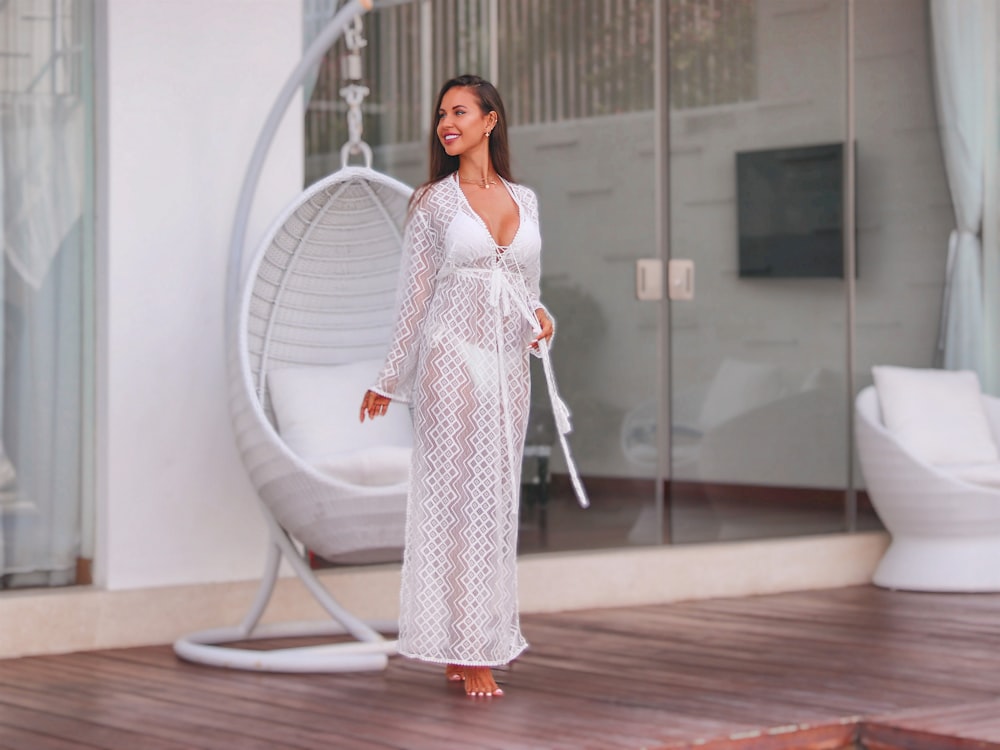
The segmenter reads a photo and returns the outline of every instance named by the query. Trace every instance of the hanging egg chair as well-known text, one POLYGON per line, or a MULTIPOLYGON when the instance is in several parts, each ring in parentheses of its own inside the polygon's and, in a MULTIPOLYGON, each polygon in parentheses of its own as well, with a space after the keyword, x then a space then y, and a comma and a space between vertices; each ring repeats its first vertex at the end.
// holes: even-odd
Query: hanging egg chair
POLYGON ((402 230, 411 188, 367 167, 343 167, 298 197, 267 233, 249 270, 249 281, 243 287, 238 317, 237 364, 232 371, 231 395, 238 445, 261 500, 280 526, 316 555, 335 562, 374 562, 399 559, 403 543, 405 502, 412 440, 408 409, 391 409, 384 420, 361 424, 357 418, 361 398, 377 374, 391 335, 402 244, 402 230))
POLYGON ((391 337, 402 248, 402 234, 411 188, 371 168, 371 150, 361 139, 360 105, 368 90, 356 83, 345 88, 351 137, 341 152, 342 168, 301 193, 271 225, 249 264, 244 264, 243 251, 251 203, 268 149, 284 113, 311 68, 348 27, 348 45, 356 55, 364 44, 360 37, 360 15, 372 7, 372 1, 349 0, 314 41, 280 93, 263 128, 247 170, 231 238, 226 304, 231 410, 237 442, 271 537, 265 572, 254 603, 240 626, 196 632, 174 642, 180 658, 214 666, 267 671, 312 672, 358 671, 384 668, 396 645, 381 633, 396 631, 396 622, 365 622, 344 609, 321 584, 308 562, 310 553, 335 562, 373 562, 399 559, 403 543, 405 508, 412 437, 408 409, 396 407, 385 418, 361 425, 358 418, 361 398, 376 374, 391 337), (283 557, 332 619, 318 623, 258 624, 272 594, 283 557), (228 646, 234 640, 346 634, 354 641, 259 651, 228 646), (352 154, 362 154, 366 165, 358 168, 347 164, 352 154))

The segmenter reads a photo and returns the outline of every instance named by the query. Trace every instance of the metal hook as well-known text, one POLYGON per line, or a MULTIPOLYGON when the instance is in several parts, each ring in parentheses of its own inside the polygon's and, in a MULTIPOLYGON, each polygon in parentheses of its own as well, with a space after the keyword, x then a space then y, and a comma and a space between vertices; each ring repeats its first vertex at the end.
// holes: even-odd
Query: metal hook
POLYGON ((359 153, 363 154, 365 167, 371 169, 373 161, 373 153, 371 148, 364 140, 356 144, 348 142, 341 149, 341 169, 349 165, 351 155, 359 153))
POLYGON ((340 94, 347 104, 348 142, 341 148, 341 166, 346 168, 351 154, 364 154, 365 165, 370 168, 372 163, 372 150, 362 139, 363 129, 363 118, 362 107, 365 97, 371 92, 367 87, 359 83, 362 77, 362 65, 361 50, 368 44, 363 35, 363 27, 361 16, 355 16, 353 23, 345 32, 345 43, 350 52, 343 61, 342 65, 344 78, 353 82, 341 89, 340 94))

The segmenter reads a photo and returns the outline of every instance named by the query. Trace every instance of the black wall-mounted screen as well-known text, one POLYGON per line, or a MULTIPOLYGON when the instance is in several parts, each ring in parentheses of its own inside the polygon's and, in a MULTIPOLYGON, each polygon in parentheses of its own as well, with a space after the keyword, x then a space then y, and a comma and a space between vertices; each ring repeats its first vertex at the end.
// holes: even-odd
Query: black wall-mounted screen
POLYGON ((786 278, 791 277, 843 277, 843 144, 826 144, 812 146, 736 153, 740 277, 786 278))

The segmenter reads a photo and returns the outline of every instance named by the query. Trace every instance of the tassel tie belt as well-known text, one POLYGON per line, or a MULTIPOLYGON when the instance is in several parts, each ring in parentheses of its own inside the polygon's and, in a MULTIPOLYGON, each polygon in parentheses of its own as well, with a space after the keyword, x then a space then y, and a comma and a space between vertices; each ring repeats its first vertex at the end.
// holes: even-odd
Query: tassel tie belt
MULTIPOLYGON (((497 341, 501 341, 503 320, 514 313, 523 318, 537 336, 542 330, 534 310, 529 306, 526 285, 518 268, 515 277, 506 267, 506 258, 492 269, 455 269, 451 273, 488 280, 488 300, 498 313, 495 317, 497 341)), ((576 497, 581 507, 589 508, 589 501, 570 450, 566 436, 572 431, 570 410, 559 395, 547 340, 541 339, 538 343, 538 353, 541 359, 558 435, 576 497)), ((505 369, 505 357, 499 356, 500 382, 505 422, 511 435, 511 422, 509 412, 508 384, 505 369)))

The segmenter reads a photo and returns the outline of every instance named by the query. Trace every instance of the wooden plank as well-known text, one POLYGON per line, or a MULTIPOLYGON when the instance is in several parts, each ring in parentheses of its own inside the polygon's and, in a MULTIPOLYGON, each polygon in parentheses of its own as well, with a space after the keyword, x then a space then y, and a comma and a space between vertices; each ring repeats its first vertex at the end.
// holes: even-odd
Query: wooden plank
POLYGON ((872 725, 871 742, 923 742, 942 736, 963 750, 972 742, 998 742, 1000 707, 994 676, 1000 669, 1000 595, 919 595, 856 586, 847 589, 654 606, 526 616, 521 619, 532 648, 498 676, 508 695, 487 701, 468 700, 459 685, 446 683, 439 666, 395 658, 385 672, 344 675, 263 674, 215 669, 178 661, 168 645, 0 661, 0 747, 64 750, 67 744, 111 750, 207 750, 336 747, 366 750, 442 748, 459 743, 485 750, 619 750, 690 746, 757 750, 798 747, 833 750, 862 718, 872 725))
MULTIPOLYGON (((68 742, 78 742, 78 746, 85 747, 89 745, 101 748, 141 748, 145 750, 192 750, 192 744, 166 741, 149 735, 138 718, 127 728, 104 726, 98 718, 95 722, 93 714, 82 714, 74 712, 63 713, 57 706, 48 711, 26 709, 13 704, 9 692, 0 706, 0 727, 11 728, 33 735, 38 735, 68 742)), ((96 710, 97 715, 103 710, 96 710)))
POLYGON ((99 746, 83 742, 79 739, 67 740, 44 733, 24 730, 18 727, 7 725, 0 725, 0 749, 7 750, 88 750, 99 746))
POLYGON ((1000 750, 1000 743, 966 737, 960 737, 908 728, 866 722, 861 728, 860 739, 863 747, 867 750, 1000 750))
POLYGON ((852 719, 820 726, 788 726, 748 733, 739 733, 724 737, 691 743, 678 743, 663 746, 655 750, 738 750, 847 750, 855 747, 859 731, 858 723, 852 719))
POLYGON ((958 747, 1000 747, 1000 698, 987 701, 912 711, 901 712, 891 716, 874 717, 865 725, 871 728, 870 734, 874 737, 888 737, 900 733, 911 733, 916 737, 948 737, 958 747))
MULTIPOLYGON (((384 732, 385 738, 368 739, 364 725, 337 703, 333 711, 325 704, 312 711, 300 708, 290 701, 282 701, 278 685, 270 689, 238 680, 229 695, 220 695, 207 683, 226 674, 206 669, 207 675, 188 674, 182 681, 170 680, 170 669, 139 668, 126 662, 80 653, 70 665, 61 657, 59 663, 36 661, 28 674, 6 669, 0 677, 3 684, 24 684, 31 679, 60 681, 64 687, 54 696, 60 711, 74 714, 86 708, 77 697, 83 695, 88 702, 95 693, 115 696, 115 709, 101 712, 101 723, 117 725, 122 721, 117 710, 126 711, 126 722, 144 717, 143 726, 148 733, 168 737, 197 737, 195 747, 211 750, 229 750, 236 740, 240 748, 311 748, 328 743, 333 736, 361 750, 383 750, 406 738, 402 732, 384 732)), ((47 690, 36 695, 26 694, 7 699, 26 704, 52 702, 53 690, 47 690)), ((163 665, 169 665, 172 659, 164 657, 163 665)), ((245 678, 258 675, 238 675, 245 678)))

